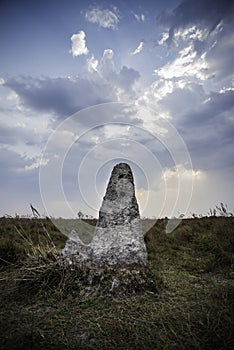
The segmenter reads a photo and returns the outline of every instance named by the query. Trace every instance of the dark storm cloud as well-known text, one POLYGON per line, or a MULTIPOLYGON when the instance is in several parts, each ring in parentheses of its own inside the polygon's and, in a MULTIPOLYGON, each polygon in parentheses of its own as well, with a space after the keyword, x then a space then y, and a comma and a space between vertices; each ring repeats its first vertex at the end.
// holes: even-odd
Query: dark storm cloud
POLYGON ((110 101, 113 98, 111 89, 105 85, 101 86, 97 83, 84 79, 80 79, 73 80, 66 78, 51 78, 47 77, 43 78, 34 78, 28 77, 12 78, 5 83, 5 85, 17 93, 23 102, 30 107, 39 111, 49 111, 54 112, 61 117, 66 117, 89 105, 106 102, 110 101))
POLYGON ((118 100, 118 89, 120 89, 127 94, 133 94, 133 89, 132 88, 135 82, 141 75, 135 70, 125 66, 118 72, 113 72, 110 77, 106 79, 96 72, 91 73, 87 72, 84 77, 70 78, 49 78, 51 77, 36 78, 29 76, 14 77, 6 81, 4 85, 17 93, 23 103, 33 109, 41 111, 53 112, 62 118, 67 117, 84 108, 94 105, 118 100))
POLYGON ((212 32, 222 20, 230 22, 234 13, 234 2, 229 0, 185 0, 170 13, 164 12, 159 15, 157 19, 158 23, 167 27, 169 27, 169 33, 168 44, 173 40, 175 31, 178 29, 184 28, 189 25, 194 24, 201 24, 209 29, 210 32, 212 32))

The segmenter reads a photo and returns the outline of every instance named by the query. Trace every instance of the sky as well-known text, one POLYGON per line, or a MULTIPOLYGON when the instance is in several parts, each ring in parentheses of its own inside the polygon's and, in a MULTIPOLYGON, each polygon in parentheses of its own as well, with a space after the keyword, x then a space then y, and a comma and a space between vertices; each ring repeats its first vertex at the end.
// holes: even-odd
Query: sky
POLYGON ((36 1, 20 0, 3 1, 0 5, 0 157, 1 170, 0 175, 1 198, 0 215, 30 215, 29 202, 43 214, 56 217, 76 217, 79 210, 89 215, 97 216, 113 166, 120 162, 127 162, 133 170, 137 197, 142 217, 169 217, 190 216, 194 213, 205 215, 222 202, 226 204, 230 212, 234 212, 233 180, 234 110, 234 3, 228 0, 218 0, 108 1, 46 0, 36 1))

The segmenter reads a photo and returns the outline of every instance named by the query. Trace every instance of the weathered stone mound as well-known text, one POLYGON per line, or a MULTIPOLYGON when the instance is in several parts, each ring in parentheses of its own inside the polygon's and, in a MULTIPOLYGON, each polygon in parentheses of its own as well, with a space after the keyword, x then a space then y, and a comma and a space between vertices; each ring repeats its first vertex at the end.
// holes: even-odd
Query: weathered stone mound
POLYGON ((135 190, 133 177, 131 169, 129 165, 125 163, 120 163, 114 167, 107 188, 99 213, 99 217, 94 234, 93 240, 89 245, 85 245, 79 238, 78 234, 74 230, 70 234, 66 245, 62 252, 64 256, 73 256, 82 261, 90 261, 95 264, 99 265, 134 264, 146 265, 147 261, 147 252, 143 237, 137 201, 135 195, 135 190))

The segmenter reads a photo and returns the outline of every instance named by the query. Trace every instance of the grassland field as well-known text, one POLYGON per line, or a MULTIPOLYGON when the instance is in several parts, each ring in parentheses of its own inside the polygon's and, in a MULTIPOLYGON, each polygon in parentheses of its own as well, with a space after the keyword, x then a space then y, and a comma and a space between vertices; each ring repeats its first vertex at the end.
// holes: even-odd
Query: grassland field
MULTIPOLYGON (((234 349, 233 319, 234 309, 234 278, 233 261, 234 243, 234 217, 213 217, 183 219, 178 227, 171 233, 165 233, 165 219, 157 220, 145 235, 149 261, 147 268, 132 267, 128 269, 113 268, 99 269, 83 266, 72 269, 58 260, 59 252, 64 246, 67 239, 49 219, 0 218, 0 340, 0 350, 52 349, 71 350, 99 349, 103 350, 116 349, 122 350, 193 349, 234 349)), ((58 219, 67 231, 76 228, 77 220, 68 220, 58 219)), ((90 233, 82 229, 79 233, 84 241, 89 242, 91 238, 90 233)), ((84 221, 95 227, 96 219, 84 221)))

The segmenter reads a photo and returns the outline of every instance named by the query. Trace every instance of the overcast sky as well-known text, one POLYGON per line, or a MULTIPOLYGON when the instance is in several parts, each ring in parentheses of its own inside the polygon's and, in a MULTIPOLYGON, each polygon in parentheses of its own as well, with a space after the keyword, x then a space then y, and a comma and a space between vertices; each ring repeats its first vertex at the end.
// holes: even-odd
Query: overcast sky
POLYGON ((109 176, 114 165, 122 161, 128 162, 134 173, 137 197, 142 216, 173 216, 197 214, 205 214, 221 202, 226 203, 230 211, 234 212, 233 180, 234 114, 234 2, 227 0, 216 0, 110 1, 44 0, 38 1, 0 1, 0 126, 1 202, 0 215, 30 214, 29 202, 33 204, 41 213, 54 216, 73 217, 80 211, 96 216, 101 204, 109 176))

